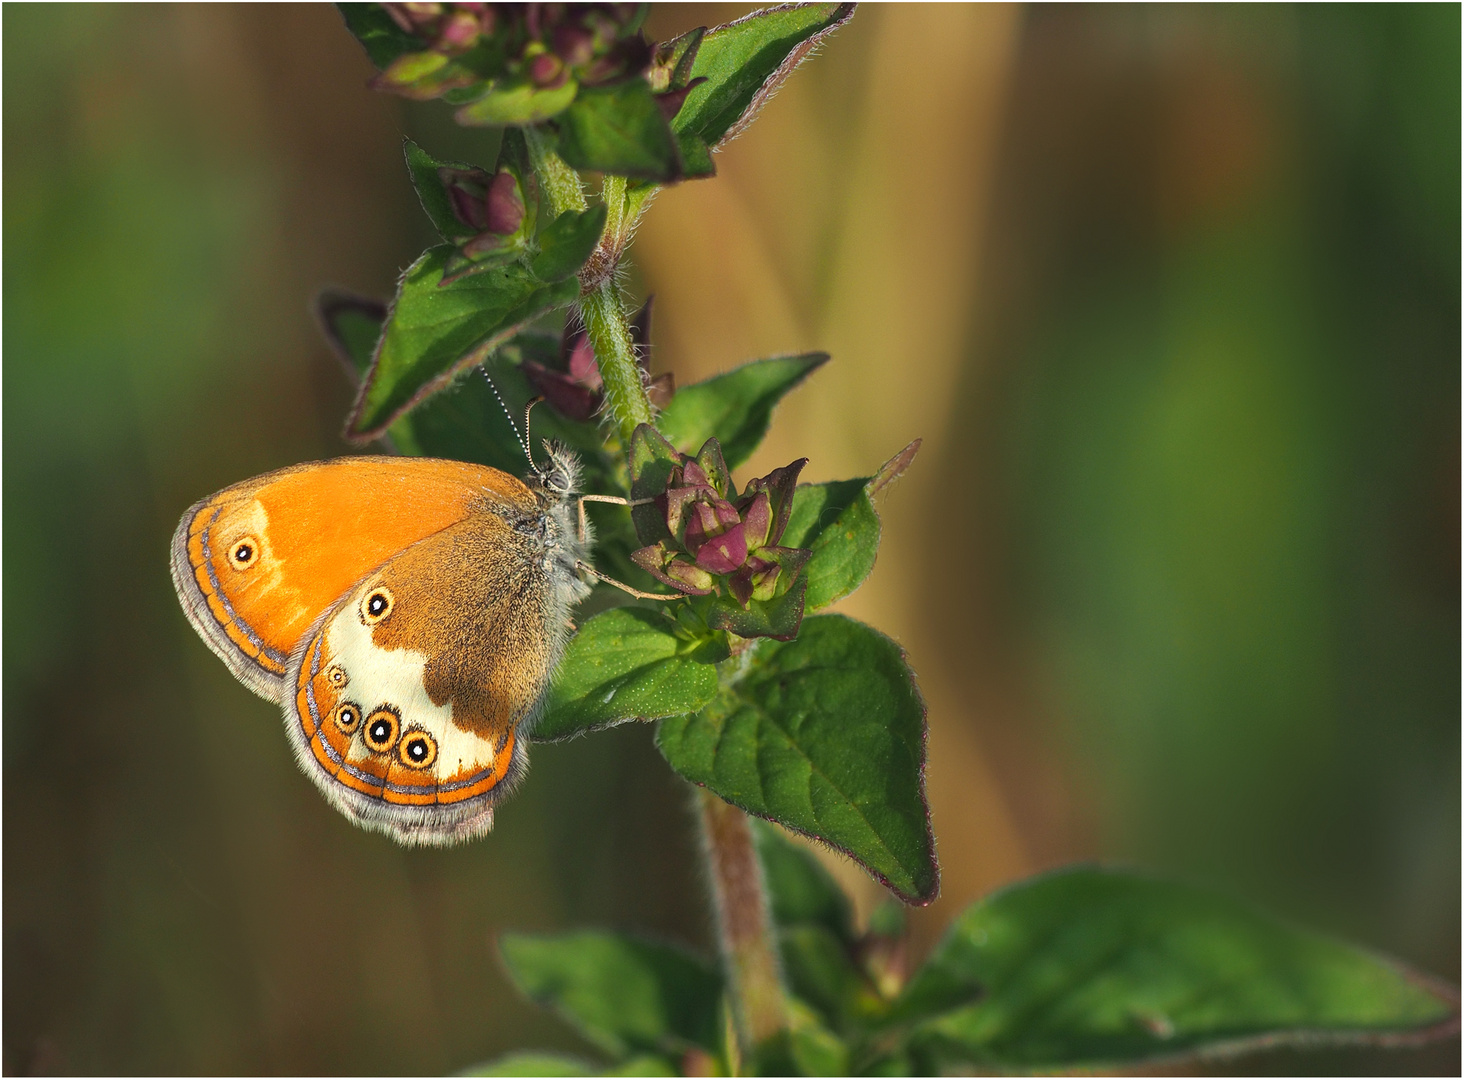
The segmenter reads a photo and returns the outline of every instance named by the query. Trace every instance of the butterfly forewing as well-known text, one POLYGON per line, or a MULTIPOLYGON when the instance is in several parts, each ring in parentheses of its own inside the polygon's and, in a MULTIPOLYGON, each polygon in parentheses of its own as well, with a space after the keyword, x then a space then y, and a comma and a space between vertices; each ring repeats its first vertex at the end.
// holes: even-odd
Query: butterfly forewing
POLYGON ((352 586, 393 555, 481 510, 498 507, 531 514, 537 502, 524 483, 499 470, 452 461, 387 457, 358 457, 294 466, 235 485, 189 508, 175 534, 172 552, 172 575, 186 615, 208 644, 247 686, 271 700, 284 699, 289 657, 313 622, 352 586))

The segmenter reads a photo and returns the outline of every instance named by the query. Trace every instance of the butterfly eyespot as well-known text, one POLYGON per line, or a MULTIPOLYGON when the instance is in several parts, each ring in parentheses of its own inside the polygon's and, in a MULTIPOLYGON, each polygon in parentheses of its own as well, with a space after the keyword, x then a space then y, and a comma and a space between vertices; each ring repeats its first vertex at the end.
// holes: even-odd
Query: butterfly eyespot
POLYGON ((400 730, 400 719, 397 711, 389 706, 380 706, 365 719, 364 740, 368 748, 379 753, 388 752, 397 741, 400 730))
POLYGON ((348 685, 349 681, 349 677, 343 668, 338 664, 333 664, 326 670, 326 679, 329 685, 335 689, 342 689, 348 685))
POLYGON ((332 718, 338 729, 348 735, 353 734, 359 727, 361 723, 361 708, 353 702, 341 702, 332 713, 332 718))
POLYGON ((401 762, 408 767, 419 769, 426 769, 434 763, 437 755, 436 742, 426 732, 419 730, 409 730, 401 740, 397 748, 397 754, 401 762))
POLYGON ((228 560, 233 569, 240 571, 247 569, 258 561, 261 546, 253 536, 245 536, 234 542, 228 553, 228 560))
POLYGON ((370 591, 362 602, 361 615, 364 622, 369 625, 381 622, 391 613, 394 603, 394 599, 390 591, 383 586, 378 586, 370 591))

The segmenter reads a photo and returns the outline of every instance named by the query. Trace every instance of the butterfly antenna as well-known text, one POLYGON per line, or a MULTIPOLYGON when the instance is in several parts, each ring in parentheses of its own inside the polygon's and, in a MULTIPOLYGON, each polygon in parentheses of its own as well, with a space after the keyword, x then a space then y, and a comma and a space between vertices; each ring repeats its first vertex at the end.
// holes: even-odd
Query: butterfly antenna
MULTIPOLYGON (((538 467, 534 462, 529 444, 523 433, 519 429, 512 414, 501 395, 496 384, 485 368, 480 365, 479 369, 492 390, 514 433, 515 437, 526 456, 531 467, 538 471, 538 467)), ((527 431, 528 412, 526 408, 525 417, 525 431, 527 431)), ((529 404, 530 409, 539 398, 529 404)))

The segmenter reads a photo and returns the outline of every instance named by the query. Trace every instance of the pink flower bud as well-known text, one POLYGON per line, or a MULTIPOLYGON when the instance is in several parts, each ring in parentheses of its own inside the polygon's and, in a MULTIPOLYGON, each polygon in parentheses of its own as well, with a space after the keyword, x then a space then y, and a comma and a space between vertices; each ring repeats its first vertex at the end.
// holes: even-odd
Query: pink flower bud
POLYGON ((449 55, 457 55, 468 51, 477 43, 482 28, 477 15, 465 10, 455 10, 445 19, 439 32, 435 45, 436 49, 449 55))
POLYGON ((481 170, 464 170, 442 167, 438 174, 443 184, 454 214, 461 223, 480 232, 488 227, 488 212, 485 198, 488 188, 488 175, 481 170))
POLYGON ((525 215, 525 204, 519 192, 518 182, 511 172, 505 170, 499 172, 493 179, 488 188, 485 201, 485 224, 488 231, 501 235, 511 235, 518 231, 525 215))
POLYGON ((750 551, 756 551, 769 542, 773 518, 769 496, 766 491, 757 491, 750 502, 743 510, 742 514, 747 540, 747 546, 750 551))
POLYGON ((560 87, 569 78, 568 72, 560 58, 553 53, 545 52, 534 57, 527 65, 527 73, 531 81, 540 88, 550 89, 560 87))
POLYGON ((631 554, 632 561, 648 571, 658 580, 684 593, 695 595, 705 595, 713 591, 715 582, 711 575, 672 551, 663 542, 637 550, 631 554))

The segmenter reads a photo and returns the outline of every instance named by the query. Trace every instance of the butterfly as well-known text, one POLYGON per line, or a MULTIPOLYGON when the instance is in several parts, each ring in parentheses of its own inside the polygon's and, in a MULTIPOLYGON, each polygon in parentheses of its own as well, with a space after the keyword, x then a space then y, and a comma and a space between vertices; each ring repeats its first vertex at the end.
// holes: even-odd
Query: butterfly
POLYGON ((185 614, 205 642, 249 689, 283 706, 286 731, 300 765, 334 806, 357 823, 408 844, 446 844, 483 835, 492 825, 494 806, 526 772, 528 735, 570 632, 569 610, 591 590, 584 577, 601 578, 637 595, 645 595, 599 574, 587 562, 590 540, 584 502, 627 502, 613 496, 579 495, 577 523, 573 521, 578 460, 563 448, 548 447, 548 462, 523 481, 496 468, 440 459, 362 455, 293 466, 230 486, 188 508, 174 534, 171 556, 172 577, 185 614))

